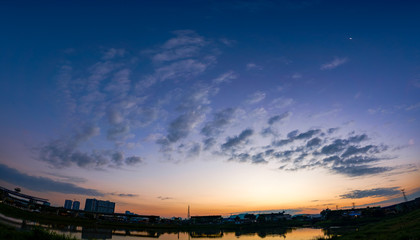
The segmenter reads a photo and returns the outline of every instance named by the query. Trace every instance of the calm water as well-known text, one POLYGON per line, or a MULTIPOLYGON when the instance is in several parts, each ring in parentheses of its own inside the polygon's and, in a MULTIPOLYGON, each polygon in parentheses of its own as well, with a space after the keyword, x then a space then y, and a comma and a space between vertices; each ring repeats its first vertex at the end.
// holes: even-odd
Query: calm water
POLYGON ((161 233, 141 231, 130 231, 130 232, 118 230, 94 229, 80 229, 77 231, 59 230, 55 230, 56 232, 68 235, 73 236, 79 239, 102 239, 125 240, 132 239, 130 240, 138 239, 153 240, 157 239, 168 240, 176 240, 180 239, 183 240, 200 239, 207 240, 205 239, 239 240, 274 239, 301 240, 309 240, 320 236, 324 236, 324 232, 322 229, 304 228, 298 228, 294 229, 289 229, 276 232, 250 232, 246 233, 234 232, 224 232, 220 231, 201 233, 193 232, 165 233, 161 233))
POLYGON ((6 216, 0 214, 0 222, 16 227, 28 227, 35 225, 51 230, 58 233, 67 235, 81 239, 101 239, 124 240, 154 240, 158 239, 165 240, 185 240, 198 239, 207 240, 205 239, 238 240, 276 239, 299 240, 311 240, 320 236, 326 236, 324 230, 320 229, 308 228, 274 229, 267 229, 255 231, 249 231, 243 230, 230 232, 217 230, 213 231, 209 230, 205 231, 170 233, 163 231, 145 231, 123 230, 101 229, 87 228, 78 226, 42 225, 32 222, 26 221, 23 225, 21 219, 3 218, 6 216))

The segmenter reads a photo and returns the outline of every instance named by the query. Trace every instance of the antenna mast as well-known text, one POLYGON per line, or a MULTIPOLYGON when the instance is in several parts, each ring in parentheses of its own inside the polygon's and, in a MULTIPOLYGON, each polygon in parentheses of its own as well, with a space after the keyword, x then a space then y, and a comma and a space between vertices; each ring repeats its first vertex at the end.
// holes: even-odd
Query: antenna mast
POLYGON ((405 189, 401 189, 401 191, 403 195, 405 202, 407 202, 408 201, 405 193, 405 189))

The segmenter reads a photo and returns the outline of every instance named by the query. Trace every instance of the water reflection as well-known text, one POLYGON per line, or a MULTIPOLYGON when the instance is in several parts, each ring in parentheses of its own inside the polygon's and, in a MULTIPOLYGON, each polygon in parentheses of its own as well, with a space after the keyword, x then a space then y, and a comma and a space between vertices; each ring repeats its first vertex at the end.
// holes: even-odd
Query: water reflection
POLYGON ((82 228, 82 233, 81 235, 82 239, 112 239, 112 236, 113 234, 111 229, 104 229, 86 228, 82 228))
POLYGON ((80 230, 74 229, 71 231, 55 230, 57 232, 72 236, 81 239, 104 239, 102 240, 110 239, 117 240, 140 239, 151 239, 175 240, 182 239, 180 240, 203 239, 218 239, 229 240, 233 239, 248 240, 275 239, 309 240, 321 236, 326 236, 322 229, 305 228, 273 229, 267 229, 255 231, 247 230, 244 229, 235 231, 208 230, 185 232, 169 232, 161 230, 153 231, 120 230, 103 229, 93 228, 83 228, 80 230))
POLYGON ((237 230, 233 230, 229 231, 216 229, 196 230, 188 232, 180 232, 168 230, 139 230, 117 229, 108 229, 67 225, 57 224, 41 224, 31 221, 16 219, 9 219, 2 222, 15 227, 27 229, 34 226, 38 226, 58 233, 85 240, 98 239, 126 240, 145 239, 181 240, 202 239, 216 239, 231 240, 235 239, 246 240, 277 239, 307 240, 322 236, 328 236, 334 232, 336 235, 336 231, 332 230, 326 231, 321 229, 305 228, 279 228, 257 229, 252 230, 244 228, 237 230))

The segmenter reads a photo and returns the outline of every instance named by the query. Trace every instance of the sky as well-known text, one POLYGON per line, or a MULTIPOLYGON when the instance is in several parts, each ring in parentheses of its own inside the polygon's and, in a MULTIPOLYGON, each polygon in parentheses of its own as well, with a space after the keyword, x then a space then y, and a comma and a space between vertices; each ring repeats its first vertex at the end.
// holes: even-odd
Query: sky
POLYGON ((240 212, 285 210, 295 213, 317 213, 326 208, 344 208, 352 206, 387 205, 403 201, 401 190, 404 189, 409 201, 420 195, 420 4, 413 1, 293 1, 289 0, 159 1, 38 1, 0 1, 0 185, 8 188, 21 187, 23 193, 49 199, 53 206, 63 206, 65 199, 79 200, 83 208, 86 197, 116 202, 116 212, 131 211, 140 214, 187 217, 187 205, 191 205, 191 215, 228 214, 240 212))

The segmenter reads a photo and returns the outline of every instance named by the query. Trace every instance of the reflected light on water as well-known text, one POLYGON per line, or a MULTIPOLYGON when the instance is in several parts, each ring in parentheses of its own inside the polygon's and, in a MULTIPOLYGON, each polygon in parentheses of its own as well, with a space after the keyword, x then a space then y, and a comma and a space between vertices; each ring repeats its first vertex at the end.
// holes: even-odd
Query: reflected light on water
MULTIPOLYGON (((165 240, 190 240, 194 239, 201 240, 213 240, 217 239, 226 240, 249 240, 272 239, 302 240, 312 240, 317 237, 324 236, 322 229, 304 228, 288 229, 284 234, 275 234, 267 233, 269 234, 255 233, 245 233, 225 232, 218 234, 212 234, 211 235, 189 233, 185 232, 175 233, 164 233, 159 235, 155 235, 155 237, 148 237, 148 232, 131 231, 130 235, 126 235, 126 232, 122 230, 112 231, 112 240, 135 240, 133 239, 154 240, 158 239, 165 240)), ((78 239, 111 239, 110 236, 105 236, 104 233, 99 231, 95 237, 94 233, 88 233, 92 235, 86 235, 86 233, 54 230, 56 232, 62 234, 69 235, 78 239)), ((111 230, 109 230, 109 234, 111 234, 111 230)))

